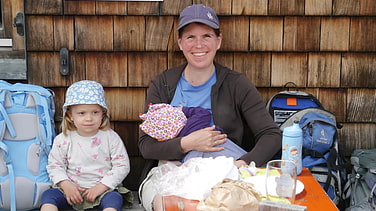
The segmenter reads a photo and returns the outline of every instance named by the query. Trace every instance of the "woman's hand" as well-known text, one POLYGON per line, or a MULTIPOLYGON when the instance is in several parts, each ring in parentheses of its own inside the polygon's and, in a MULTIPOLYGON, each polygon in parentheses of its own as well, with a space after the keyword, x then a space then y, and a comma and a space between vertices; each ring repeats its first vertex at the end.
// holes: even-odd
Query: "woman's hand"
POLYGON ((89 202, 94 202, 96 198, 109 189, 109 188, 101 183, 97 184, 97 185, 85 190, 82 195, 82 196, 87 198, 85 199, 89 202))
POLYGON ((81 204, 83 201, 81 194, 85 189, 78 186, 79 185, 74 184, 68 180, 64 180, 60 182, 59 181, 58 185, 64 192, 67 201, 69 205, 77 204, 81 204))
POLYGON ((220 151, 224 149, 224 147, 215 147, 218 145, 222 144, 226 141, 227 135, 215 130, 215 126, 214 125, 210 127, 209 127, 193 132, 186 136, 181 139, 181 145, 182 151, 186 153, 187 152, 193 150, 195 150, 205 152, 211 152, 220 151))

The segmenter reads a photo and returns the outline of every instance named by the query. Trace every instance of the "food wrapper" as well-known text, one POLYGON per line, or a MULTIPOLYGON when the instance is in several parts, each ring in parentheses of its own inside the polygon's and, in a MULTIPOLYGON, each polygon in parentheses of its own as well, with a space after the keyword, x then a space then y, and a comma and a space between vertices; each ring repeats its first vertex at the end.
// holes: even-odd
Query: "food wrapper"
POLYGON ((206 199, 199 202, 197 207, 197 211, 235 211, 254 210, 258 210, 261 199, 261 194, 257 191, 253 189, 253 185, 249 183, 239 180, 225 179, 220 183, 213 187, 210 195, 206 199))

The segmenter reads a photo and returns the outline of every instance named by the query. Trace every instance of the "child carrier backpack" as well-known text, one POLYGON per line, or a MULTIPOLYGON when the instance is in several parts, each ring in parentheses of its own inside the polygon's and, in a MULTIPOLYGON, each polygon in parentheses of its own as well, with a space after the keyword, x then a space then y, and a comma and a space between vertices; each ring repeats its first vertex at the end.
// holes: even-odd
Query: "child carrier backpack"
MULTIPOLYGON (((338 131, 342 126, 336 122, 335 116, 330 112, 324 109, 320 101, 314 95, 301 91, 288 91, 277 92, 268 102, 267 109, 283 133, 284 128, 293 125, 293 122, 297 120, 303 131, 303 143, 302 166, 308 168, 335 204, 337 204, 342 200, 341 196, 347 176, 346 169, 346 164, 343 153, 338 144, 338 131)), ((294 83, 290 82, 285 85, 292 84, 296 86, 294 83)))
POLYGON ((372 149, 355 149, 352 153, 351 157, 352 171, 347 182, 345 186, 344 197, 345 199, 349 199, 349 205, 346 209, 346 211, 376 211, 376 148, 372 149))
POLYGON ((18 83, 12 84, 0 80, 0 211, 9 210, 13 211, 17 210, 30 210, 39 207, 41 194, 52 184, 48 176, 46 168, 49 153, 52 146, 53 139, 56 134, 55 130, 54 117, 55 110, 54 103, 54 95, 52 91, 36 85, 18 83))

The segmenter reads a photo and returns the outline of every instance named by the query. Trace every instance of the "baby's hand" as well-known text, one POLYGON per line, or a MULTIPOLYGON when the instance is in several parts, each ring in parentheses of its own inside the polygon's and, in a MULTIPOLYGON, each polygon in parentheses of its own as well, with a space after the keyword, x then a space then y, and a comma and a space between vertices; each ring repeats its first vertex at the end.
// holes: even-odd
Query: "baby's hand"
POLYGON ((248 164, 243 160, 236 160, 234 163, 235 167, 236 165, 238 169, 239 168, 243 166, 247 166, 248 164))

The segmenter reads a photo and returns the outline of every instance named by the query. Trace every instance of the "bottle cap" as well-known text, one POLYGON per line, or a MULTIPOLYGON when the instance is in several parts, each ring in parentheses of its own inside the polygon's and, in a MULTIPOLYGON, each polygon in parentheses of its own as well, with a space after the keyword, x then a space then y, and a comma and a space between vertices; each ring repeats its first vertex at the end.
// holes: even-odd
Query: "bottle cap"
POLYGON ((288 136, 302 136, 302 130, 299 125, 294 122, 295 123, 291 126, 287 127, 285 127, 283 131, 283 135, 288 136))

